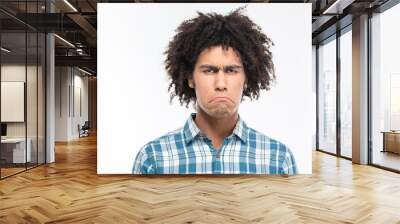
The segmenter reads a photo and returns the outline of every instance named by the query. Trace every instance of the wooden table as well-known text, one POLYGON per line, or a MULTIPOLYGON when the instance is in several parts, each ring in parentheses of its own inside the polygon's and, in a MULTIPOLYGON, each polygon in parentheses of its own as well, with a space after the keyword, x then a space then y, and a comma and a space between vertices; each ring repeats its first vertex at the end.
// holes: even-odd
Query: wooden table
POLYGON ((400 154, 400 131, 384 131, 380 133, 383 133, 383 151, 381 152, 390 152, 398 154, 400 154))

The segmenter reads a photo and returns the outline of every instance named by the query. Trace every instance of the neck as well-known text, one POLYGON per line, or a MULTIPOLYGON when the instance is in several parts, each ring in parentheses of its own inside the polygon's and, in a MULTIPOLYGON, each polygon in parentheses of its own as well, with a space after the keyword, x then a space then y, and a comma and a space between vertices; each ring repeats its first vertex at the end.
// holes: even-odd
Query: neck
POLYGON ((199 108, 195 118, 195 122, 198 127, 202 133, 206 134, 208 138, 212 140, 215 146, 219 146, 223 139, 231 134, 237 123, 238 119, 238 111, 232 115, 228 117, 220 118, 211 117, 201 109, 199 108))

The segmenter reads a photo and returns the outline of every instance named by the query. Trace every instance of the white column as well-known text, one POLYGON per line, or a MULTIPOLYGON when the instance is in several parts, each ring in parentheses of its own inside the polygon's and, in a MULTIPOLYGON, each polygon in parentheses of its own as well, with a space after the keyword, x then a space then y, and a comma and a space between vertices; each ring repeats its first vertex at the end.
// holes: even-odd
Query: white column
MULTIPOLYGON (((55 147, 54 143, 55 127, 55 49, 54 34, 50 33, 46 35, 46 97, 46 163, 50 163, 55 162, 55 147)), ((46 7, 48 8, 47 12, 54 12, 54 7, 51 1, 47 1, 46 7)))
POLYGON ((352 93, 353 97, 352 104, 352 162, 359 164, 367 164, 368 160, 368 132, 367 128, 368 122, 368 83, 367 81, 368 75, 368 16, 365 14, 353 19, 352 27, 352 75, 353 73, 352 82, 352 93))

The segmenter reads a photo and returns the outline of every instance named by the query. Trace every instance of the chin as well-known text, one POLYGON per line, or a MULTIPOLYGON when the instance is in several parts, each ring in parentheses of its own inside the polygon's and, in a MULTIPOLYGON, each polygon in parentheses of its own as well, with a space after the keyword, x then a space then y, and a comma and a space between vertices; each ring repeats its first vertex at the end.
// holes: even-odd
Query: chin
POLYGON ((234 114, 233 110, 230 110, 226 108, 218 108, 215 110, 210 111, 209 115, 216 118, 226 118, 232 116, 234 114))
POLYGON ((215 113, 211 115, 212 117, 217 118, 226 118, 231 116, 231 114, 225 113, 226 114, 219 113, 215 113))

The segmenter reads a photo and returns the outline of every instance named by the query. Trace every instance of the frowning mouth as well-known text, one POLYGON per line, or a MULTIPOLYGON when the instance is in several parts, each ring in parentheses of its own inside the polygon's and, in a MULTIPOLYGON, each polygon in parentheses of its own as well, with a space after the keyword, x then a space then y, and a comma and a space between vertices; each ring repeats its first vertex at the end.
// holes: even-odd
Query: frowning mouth
POLYGON ((214 97, 210 102, 222 101, 226 101, 233 102, 229 97, 219 96, 218 97, 214 97))

